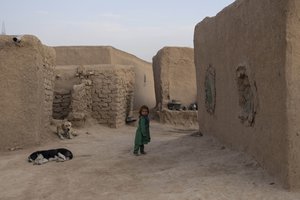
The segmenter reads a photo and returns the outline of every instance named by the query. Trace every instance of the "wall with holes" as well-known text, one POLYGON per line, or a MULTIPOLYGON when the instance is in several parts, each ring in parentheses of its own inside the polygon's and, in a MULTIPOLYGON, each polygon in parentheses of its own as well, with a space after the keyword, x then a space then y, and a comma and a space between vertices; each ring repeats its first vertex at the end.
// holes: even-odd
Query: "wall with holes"
POLYGON ((298 136, 300 128, 299 123, 300 95, 300 74, 297 68, 300 63, 300 58, 294 53, 299 51, 299 42, 300 34, 298 13, 300 9, 300 2, 294 0, 280 1, 258 0, 241 0, 234 3, 212 18, 206 18, 195 27, 194 40, 195 59, 197 78, 198 102, 199 110, 198 117, 200 131, 204 134, 211 134, 216 136, 223 142, 229 146, 249 153, 265 168, 272 174, 276 176, 289 188, 300 187, 300 155, 299 146, 300 140, 298 136))

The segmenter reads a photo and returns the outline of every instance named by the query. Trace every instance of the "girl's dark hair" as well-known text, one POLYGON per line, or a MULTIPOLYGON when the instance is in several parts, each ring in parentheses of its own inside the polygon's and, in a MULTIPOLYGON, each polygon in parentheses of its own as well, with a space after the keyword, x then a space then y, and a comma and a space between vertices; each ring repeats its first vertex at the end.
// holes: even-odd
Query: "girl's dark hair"
POLYGON ((142 114, 141 115, 142 111, 143 110, 147 110, 149 115, 149 110, 148 106, 144 105, 140 107, 139 113, 140 117, 142 114))

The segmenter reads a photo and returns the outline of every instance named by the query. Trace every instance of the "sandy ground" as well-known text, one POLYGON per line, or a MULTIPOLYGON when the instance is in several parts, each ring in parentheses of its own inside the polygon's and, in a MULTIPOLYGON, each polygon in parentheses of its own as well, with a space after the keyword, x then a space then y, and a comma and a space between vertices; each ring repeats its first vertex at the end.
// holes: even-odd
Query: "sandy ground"
POLYGON ((146 200, 235 200, 296 200, 300 199, 300 193, 287 191, 275 180, 271 177, 253 160, 244 154, 225 148, 210 136, 197 137, 192 134, 196 131, 192 129, 186 130, 151 122, 152 142, 146 146, 147 155, 137 157, 132 155, 132 149, 135 127, 129 125, 119 129, 111 129, 107 127, 97 125, 79 130, 80 135, 72 140, 61 141, 57 139, 41 146, 15 151, 0 153, 0 200, 36 200, 40 199, 53 200, 93 200, 97 199, 110 200, 133 200, 137 199, 146 200), (66 147, 73 151, 75 159, 65 162, 52 162, 38 166, 27 162, 26 158, 33 151, 59 147, 66 147))

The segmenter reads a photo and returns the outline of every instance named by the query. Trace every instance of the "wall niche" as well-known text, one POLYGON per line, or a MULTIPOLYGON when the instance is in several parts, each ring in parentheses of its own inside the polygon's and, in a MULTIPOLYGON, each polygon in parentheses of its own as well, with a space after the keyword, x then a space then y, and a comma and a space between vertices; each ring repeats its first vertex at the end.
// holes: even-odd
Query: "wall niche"
POLYGON ((216 94, 215 79, 216 73, 214 68, 210 65, 209 66, 206 71, 205 78, 205 84, 204 82, 205 90, 205 106, 208 113, 213 114, 214 114, 215 110, 216 102, 216 94))
POLYGON ((236 75, 238 94, 239 99, 240 113, 238 117, 239 118, 241 123, 247 126, 253 126, 255 121, 256 110, 257 106, 256 102, 257 96, 257 90, 256 85, 254 80, 252 85, 251 82, 250 82, 246 67, 244 66, 239 66, 236 70, 236 75))

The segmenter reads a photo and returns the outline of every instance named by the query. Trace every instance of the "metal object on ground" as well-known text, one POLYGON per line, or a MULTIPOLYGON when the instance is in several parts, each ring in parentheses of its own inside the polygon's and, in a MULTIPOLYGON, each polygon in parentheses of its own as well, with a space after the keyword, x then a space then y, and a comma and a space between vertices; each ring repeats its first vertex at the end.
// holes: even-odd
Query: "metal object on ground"
POLYGON ((173 100, 167 104, 168 109, 171 110, 180 110, 181 108, 181 102, 177 100, 173 100))

